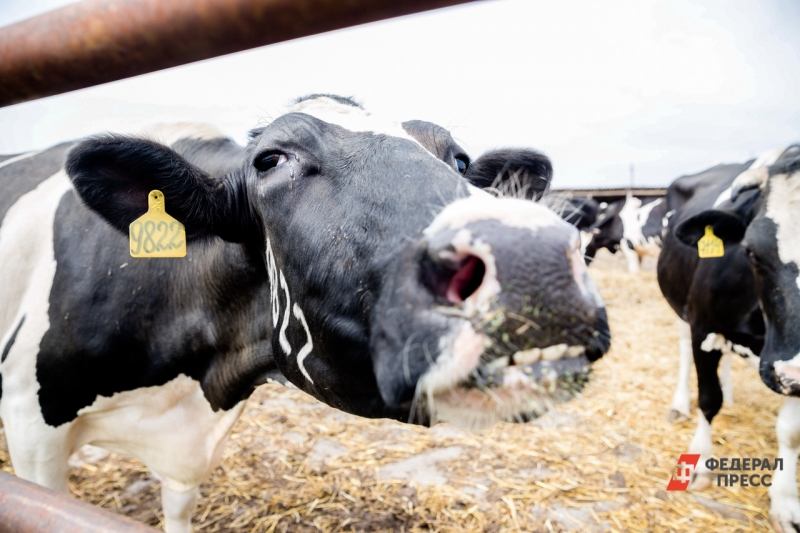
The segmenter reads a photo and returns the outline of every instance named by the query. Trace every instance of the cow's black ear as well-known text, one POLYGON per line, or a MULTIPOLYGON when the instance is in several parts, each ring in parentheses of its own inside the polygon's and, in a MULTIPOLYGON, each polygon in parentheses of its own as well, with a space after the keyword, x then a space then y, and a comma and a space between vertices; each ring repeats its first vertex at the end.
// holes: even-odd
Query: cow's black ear
POLYGON ((734 212, 715 210, 706 210, 680 223, 675 231, 675 235, 680 241, 689 246, 695 247, 700 239, 704 236, 706 226, 712 226, 714 234, 726 244, 732 244, 740 242, 744 236, 747 226, 744 220, 734 212))
POLYGON ((723 240, 724 244, 733 244, 741 242, 747 229, 755 214, 760 193, 759 189, 743 192, 738 199, 725 201, 718 208, 703 211, 679 223, 675 230, 676 237, 683 243, 694 247, 704 235, 706 226, 712 226, 715 235, 723 240))
POLYGON ((185 225, 188 239, 196 239, 216 235, 230 241, 241 242, 247 240, 253 229, 243 180, 236 173, 220 178, 212 177, 189 163, 169 147, 146 139, 111 135, 86 139, 70 151, 65 168, 78 193, 88 207, 98 213, 115 228, 127 234, 129 224, 148 210, 148 193, 156 188, 164 193, 167 212, 185 225))
POLYGON ((465 178, 474 185, 482 189, 493 188, 507 196, 521 197, 537 200, 548 190, 553 173, 552 165, 549 159, 545 155, 530 149, 500 149, 486 153, 471 163, 465 174, 465 178))

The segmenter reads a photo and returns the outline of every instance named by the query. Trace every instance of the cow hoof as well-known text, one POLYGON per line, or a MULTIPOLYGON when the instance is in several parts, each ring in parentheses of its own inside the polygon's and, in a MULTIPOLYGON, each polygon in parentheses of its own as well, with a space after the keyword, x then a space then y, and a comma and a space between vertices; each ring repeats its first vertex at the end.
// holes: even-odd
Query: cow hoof
POLYGON ((689 415, 680 411, 676 409, 671 409, 668 418, 668 422, 675 422, 684 420, 689 418, 689 415))
POLYGON ((709 472, 701 472, 695 474, 693 479, 689 487, 690 490, 695 491, 703 491, 709 488, 712 484, 712 474, 709 472))
POLYGON ((775 533, 800 533, 800 523, 792 520, 788 518, 771 515, 770 518, 770 523, 775 533))
POLYGON ((784 497, 778 496, 772 498, 770 513, 770 523, 776 533, 800 533, 800 501, 795 497, 784 497))

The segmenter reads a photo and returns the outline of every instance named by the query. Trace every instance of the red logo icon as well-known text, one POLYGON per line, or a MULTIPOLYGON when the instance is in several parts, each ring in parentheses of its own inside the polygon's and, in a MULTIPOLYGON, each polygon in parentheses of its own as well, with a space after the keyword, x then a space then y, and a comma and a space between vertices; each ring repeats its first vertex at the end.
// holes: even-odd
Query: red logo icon
POLYGON ((698 463, 701 454, 681 454, 678 460, 676 472, 671 479, 670 478, 666 491, 686 491, 692 479, 692 474, 698 463))

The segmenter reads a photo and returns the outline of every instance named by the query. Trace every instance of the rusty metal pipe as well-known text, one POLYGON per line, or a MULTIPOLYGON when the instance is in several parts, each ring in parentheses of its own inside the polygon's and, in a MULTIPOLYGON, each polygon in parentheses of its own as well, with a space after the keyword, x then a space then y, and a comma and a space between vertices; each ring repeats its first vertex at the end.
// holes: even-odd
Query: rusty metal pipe
POLYGON ((4 533, 109 533, 155 533, 157 530, 136 522, 126 517, 114 514, 92 505, 23 480, 0 471, 0 530, 4 533))
POLYGON ((468 2, 474 0, 86 0, 0 29, 0 107, 48 96, 252 48, 365 23, 468 2))

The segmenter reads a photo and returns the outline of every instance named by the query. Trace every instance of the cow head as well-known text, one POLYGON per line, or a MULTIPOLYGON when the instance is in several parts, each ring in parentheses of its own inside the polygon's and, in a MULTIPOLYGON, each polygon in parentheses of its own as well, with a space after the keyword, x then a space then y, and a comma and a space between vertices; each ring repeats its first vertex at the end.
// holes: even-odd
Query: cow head
MULTIPOLYGON (((499 151, 471 161, 446 130, 429 123, 382 121, 347 99, 317 96, 300 100, 291 111, 253 133, 240 169, 220 179, 207 175, 164 146, 142 139, 113 136, 86 140, 70 153, 67 170, 84 202, 121 231, 145 211, 148 190, 163 190, 169 213, 184 223, 191 241, 219 238, 240 244, 262 260, 270 294, 254 296, 270 299, 269 314, 261 319, 272 340, 273 356, 282 372, 295 385, 331 405, 360 415, 403 417, 420 415, 415 421, 447 420, 472 426, 539 413, 555 400, 573 395, 587 378, 588 360, 600 357, 609 347, 609 334, 603 304, 580 258, 578 232, 545 207, 525 199, 498 198, 474 186, 502 186, 505 177, 516 180, 514 187, 529 197, 539 197, 548 186, 552 171, 548 158, 529 150, 499 151)), ((202 242, 189 246, 189 253, 203 253, 202 242)))
POLYGON ((800 144, 786 149, 774 164, 767 168, 754 168, 740 174, 733 183, 731 199, 723 202, 714 209, 701 212, 680 224, 676 229, 676 236, 686 244, 695 247, 709 225, 727 246, 740 242, 755 276, 761 307, 765 316, 766 328, 765 344, 761 353, 760 373, 763 381, 772 389, 782 394, 800 396, 800 238, 800 144))

